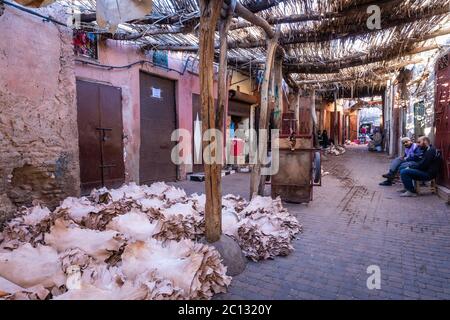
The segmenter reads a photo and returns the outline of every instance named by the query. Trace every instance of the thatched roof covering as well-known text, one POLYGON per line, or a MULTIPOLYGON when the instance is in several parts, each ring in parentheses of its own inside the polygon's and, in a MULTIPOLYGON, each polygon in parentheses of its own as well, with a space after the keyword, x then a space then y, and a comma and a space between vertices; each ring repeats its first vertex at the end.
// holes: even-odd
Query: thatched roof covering
MULTIPOLYGON (((281 30, 279 43, 284 49, 284 71, 295 81, 302 86, 315 87, 333 87, 337 85, 350 89, 385 86, 387 75, 420 58, 429 58, 430 54, 435 54, 440 47, 435 37, 450 34, 450 0, 383 0, 379 1, 367 0, 237 0, 244 6, 273 25, 279 25, 281 30), (372 30, 367 27, 367 6, 377 4, 381 9, 381 30, 377 29, 372 30)), ((143 19, 123 24, 114 35, 98 28, 95 23, 95 0, 79 0, 76 5, 83 13, 83 28, 103 33, 110 38, 135 42, 145 50, 169 50, 196 52, 198 45, 198 30, 199 16, 197 0, 154 0, 153 12, 143 19)), ((246 71, 255 70, 257 65, 264 65, 266 36, 261 28, 253 26, 241 18, 235 17, 228 38, 230 64, 246 71)), ((72 1, 62 1, 69 5, 73 6, 72 1)))

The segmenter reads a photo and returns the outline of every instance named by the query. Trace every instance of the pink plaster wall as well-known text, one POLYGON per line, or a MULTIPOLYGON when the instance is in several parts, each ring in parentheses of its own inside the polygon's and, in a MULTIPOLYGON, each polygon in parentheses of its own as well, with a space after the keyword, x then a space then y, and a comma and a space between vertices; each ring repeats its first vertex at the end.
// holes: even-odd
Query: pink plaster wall
MULTIPOLYGON (((176 104, 178 128, 186 129, 192 132, 192 93, 199 94, 200 90, 199 77, 186 71, 183 76, 174 71, 168 71, 162 68, 154 67, 149 64, 136 65, 128 69, 119 69, 109 70, 76 62, 75 67, 76 77, 81 80, 101 82, 122 88, 122 102, 124 134, 127 138, 124 141, 125 173, 127 182, 139 182, 139 159, 140 137, 140 99, 139 74, 140 70, 176 81, 176 104)), ((137 46, 118 41, 108 40, 99 44, 99 56, 98 63, 107 65, 118 66, 127 65, 140 60, 152 60, 141 52, 137 46)), ((169 60, 169 68, 183 71, 185 60, 179 55, 170 55, 169 60)), ((180 166, 180 178, 184 179, 189 166, 180 166)), ((214 93, 217 98, 217 85, 214 93)))
POLYGON ((16 206, 31 205, 33 200, 39 200, 42 204, 52 207, 59 205, 59 201, 65 197, 79 195, 79 158, 74 66, 73 59, 72 30, 44 21, 39 18, 7 6, 0 18, 1 37, 0 42, 0 222, 13 214, 16 206))

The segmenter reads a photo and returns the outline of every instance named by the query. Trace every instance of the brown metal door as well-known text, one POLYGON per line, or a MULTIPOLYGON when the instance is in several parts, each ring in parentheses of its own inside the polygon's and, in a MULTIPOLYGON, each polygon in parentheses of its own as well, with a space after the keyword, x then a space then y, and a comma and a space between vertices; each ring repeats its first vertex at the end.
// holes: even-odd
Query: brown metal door
POLYGON ((140 168, 140 184, 146 184, 158 181, 175 181, 177 178, 177 168, 171 159, 171 154, 172 148, 176 145, 171 140, 171 134, 176 128, 175 81, 162 78, 141 72, 140 76, 141 126, 140 168))
POLYGON ((450 128, 449 124, 450 110, 450 78, 449 55, 444 55, 438 62, 436 66, 436 76, 437 82, 435 104, 435 118, 436 134, 435 145, 442 153, 443 162, 441 168, 441 173, 438 180, 439 184, 450 188, 450 128))
POLYGON ((79 142, 80 168, 81 190, 82 194, 87 194, 94 188, 105 186, 112 188, 117 187, 124 183, 123 132, 121 94, 120 88, 100 84, 77 80, 77 99, 79 142))

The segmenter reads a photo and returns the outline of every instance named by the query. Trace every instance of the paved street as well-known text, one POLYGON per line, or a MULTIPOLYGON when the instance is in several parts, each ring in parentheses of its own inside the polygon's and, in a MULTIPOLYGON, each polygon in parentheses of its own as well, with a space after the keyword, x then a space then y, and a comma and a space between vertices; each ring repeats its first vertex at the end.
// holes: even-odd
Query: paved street
MULTIPOLYGON (((450 207, 435 195, 426 194, 417 198, 408 199, 400 198, 397 190, 402 189, 400 184, 390 187, 380 187, 381 174, 385 173, 389 160, 385 154, 368 153, 364 147, 350 147, 345 155, 337 157, 329 155, 323 166, 330 174, 324 177, 323 186, 314 190, 314 201, 308 205, 285 204, 289 211, 296 215, 303 226, 303 232, 294 243, 295 252, 289 256, 257 263, 249 262, 244 273, 234 278, 228 293, 217 297, 219 299, 450 299, 450 207), (365 269, 372 265, 379 266, 381 271, 381 290, 368 290, 366 283, 368 276, 365 269)), ((223 179, 224 193, 233 193, 248 196, 249 174, 236 174, 223 179)), ((189 192, 202 192, 202 183, 184 182, 179 184, 189 192)))

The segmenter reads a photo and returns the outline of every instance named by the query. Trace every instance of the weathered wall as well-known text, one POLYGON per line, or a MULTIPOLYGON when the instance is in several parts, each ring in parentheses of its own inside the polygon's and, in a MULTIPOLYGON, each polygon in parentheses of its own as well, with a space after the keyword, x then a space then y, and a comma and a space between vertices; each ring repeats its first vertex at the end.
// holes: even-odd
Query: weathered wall
MULTIPOLYGON (((140 95, 139 72, 142 71, 176 81, 176 105, 178 128, 193 131, 192 106, 192 94, 199 94, 200 90, 199 77, 185 69, 185 59, 180 55, 172 54, 169 58, 169 68, 179 71, 169 71, 163 68, 155 67, 150 64, 140 64, 124 69, 112 69, 102 68, 77 62, 75 67, 76 77, 82 80, 99 82, 122 88, 122 107, 124 134, 127 138, 124 140, 125 176, 126 182, 139 182, 139 159, 140 137, 140 95)), ((128 65, 143 60, 151 60, 150 57, 141 52, 137 46, 113 40, 107 40, 99 44, 98 63, 103 65, 120 66, 128 65)), ((179 176, 183 180, 192 167, 188 165, 179 166, 179 176)), ((217 84, 214 91, 217 98, 217 84)))
POLYGON ((239 86, 239 91, 247 94, 251 95, 253 94, 252 89, 253 84, 254 86, 255 80, 251 81, 248 76, 236 71, 233 71, 232 74, 231 84, 230 89, 238 91, 237 90, 239 86))
POLYGON ((0 44, 0 224, 13 213, 15 207, 23 205, 31 205, 33 200, 37 199, 42 203, 51 207, 57 206, 61 198, 79 193, 78 135, 76 122, 75 83, 71 37, 71 30, 47 22, 12 8, 7 7, 4 14, 0 18, 0 29, 2 33, 0 44))

